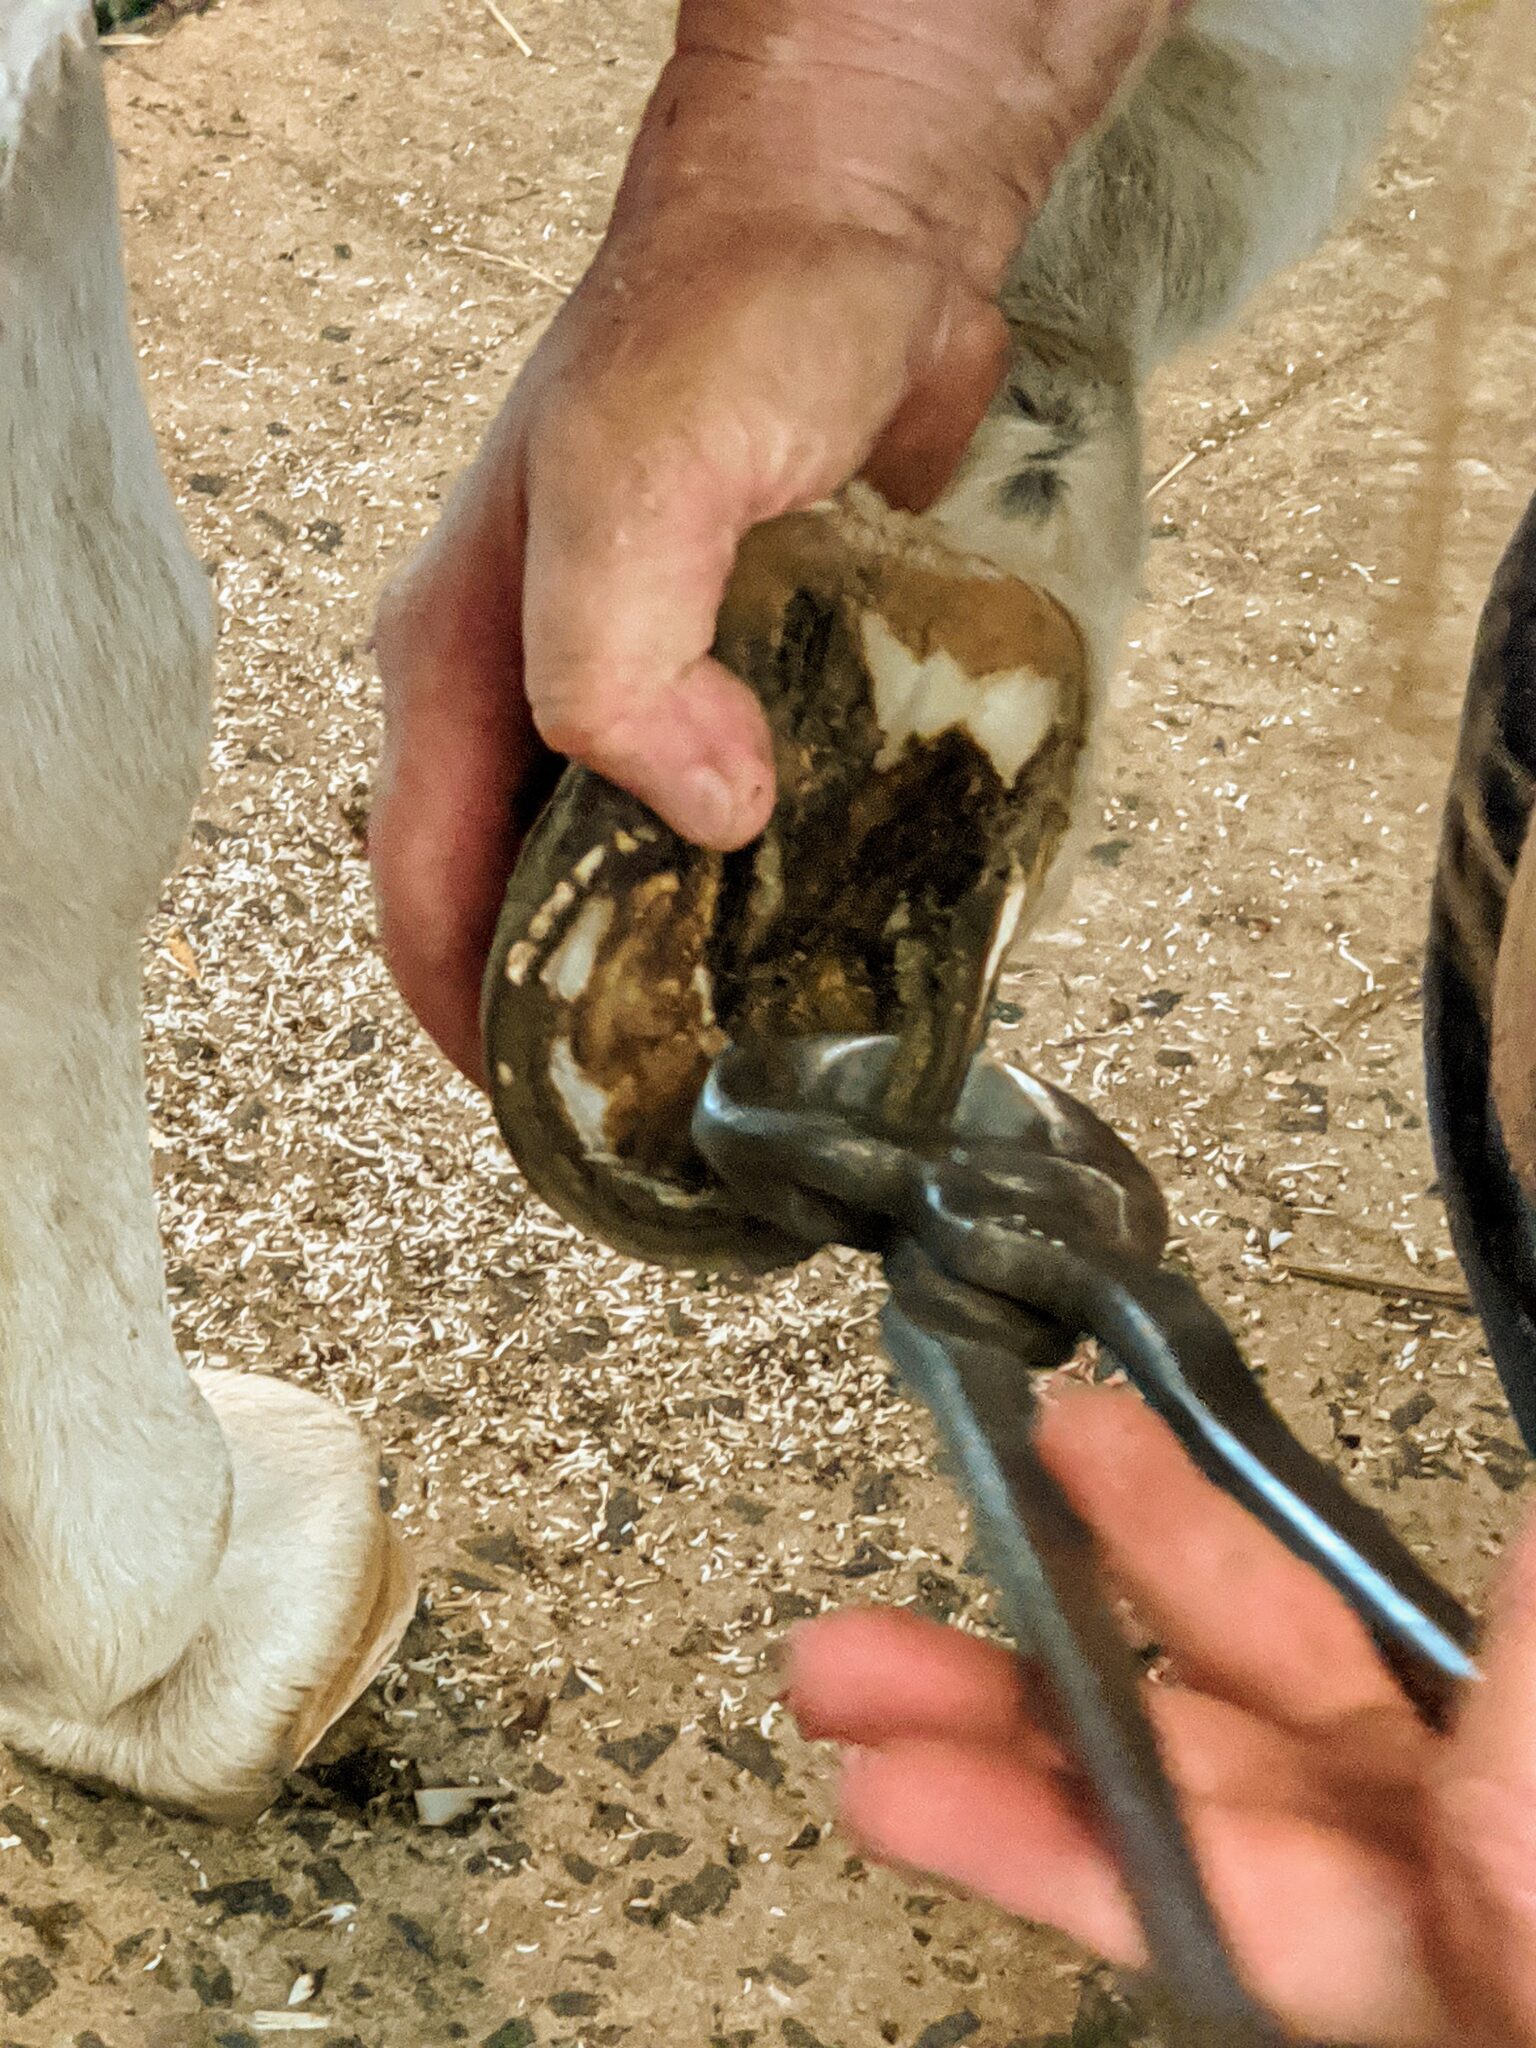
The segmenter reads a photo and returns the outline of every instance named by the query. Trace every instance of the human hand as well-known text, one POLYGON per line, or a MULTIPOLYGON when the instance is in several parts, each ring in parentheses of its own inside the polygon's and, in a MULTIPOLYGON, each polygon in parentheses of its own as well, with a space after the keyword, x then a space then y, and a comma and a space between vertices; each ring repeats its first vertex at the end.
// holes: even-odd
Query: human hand
MULTIPOLYGON (((1147 1698, 1211 1893, 1251 1989, 1304 2038, 1409 2048, 1531 2048, 1536 2042, 1536 1528, 1507 1558, 1479 1682, 1450 1737, 1431 1734, 1414 1715, 1344 1602, 1188 1463, 1171 1434, 1133 1395, 1095 1392, 1064 1395, 1042 1419, 1043 1456, 1098 1537, 1107 1574, 1171 1653, 1179 1682, 1147 1687, 1147 1698)), ((1082 1787, 1026 1706, 1014 1661, 1000 1648, 900 1612, 851 1612, 807 1624, 792 1637, 786 1698, 805 1735, 842 1746, 841 1820, 872 1858, 933 1873, 1027 1918, 1049 1922, 1125 1966, 1143 1962, 1139 1933, 1109 1857, 1082 1816, 1082 1787)))
POLYGON ((581 761, 633 792, 695 843, 730 850, 761 831, 774 801, 769 735, 754 696, 707 654, 737 545, 751 525, 827 496, 860 471, 898 505, 926 505, 950 475, 1003 374, 1005 334, 993 300, 1008 260, 1060 161, 1170 14, 1170 0, 684 0, 677 49, 647 114, 604 245, 530 361, 433 536, 384 595, 375 639, 386 695, 386 741, 370 835, 386 955, 409 1003, 453 1061, 483 1080, 477 1009, 482 968, 516 846, 546 785, 543 749, 581 761))

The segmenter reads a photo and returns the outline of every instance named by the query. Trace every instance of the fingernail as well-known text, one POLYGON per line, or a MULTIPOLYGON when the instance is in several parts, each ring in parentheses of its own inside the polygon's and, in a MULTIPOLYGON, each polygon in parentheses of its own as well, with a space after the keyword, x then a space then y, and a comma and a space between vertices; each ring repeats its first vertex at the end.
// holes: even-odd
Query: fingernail
POLYGON ((720 850, 734 850, 749 836, 756 822, 750 811, 759 792, 758 776, 749 764, 743 764, 744 772, 738 780, 709 764, 699 764, 685 774, 678 794, 677 823, 686 836, 704 846, 720 850))

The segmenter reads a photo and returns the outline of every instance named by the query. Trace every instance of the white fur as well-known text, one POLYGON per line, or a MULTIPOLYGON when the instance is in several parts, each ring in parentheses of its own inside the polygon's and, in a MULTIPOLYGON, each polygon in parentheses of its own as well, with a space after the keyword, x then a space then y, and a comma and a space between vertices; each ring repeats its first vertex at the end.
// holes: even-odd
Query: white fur
POLYGON ((388 1558, 369 1458, 349 1421, 299 1391, 259 1382, 230 1383, 216 1405, 241 1423, 232 1435, 183 1369, 171 1338, 153 1205, 139 1041, 138 938, 187 821, 205 750, 214 620, 206 580, 189 554, 158 462, 137 377, 120 261, 113 167, 92 28, 75 6, 25 0, 0 11, 0 1098, 0 1734, 48 1761, 209 1811, 249 1808, 292 1760, 287 1736, 313 1690, 331 1683, 365 1617, 355 1613, 388 1558))
MULTIPOLYGON (((295 1389, 239 1375, 193 1385, 171 1342, 153 1210, 138 1037, 137 939, 187 819, 205 747, 212 610, 157 465, 128 330, 104 102, 88 22, 73 0, 0 0, 0 1115, 0 1736, 61 1767, 216 1814, 249 1810, 381 1659, 410 1610, 410 1584, 378 1513, 371 1459, 347 1418, 295 1389)), ((1369 151, 1420 26, 1421 0, 1200 0, 1186 25, 1063 174, 1009 285, 1021 406, 1002 395, 937 518, 961 543, 1057 597, 1082 629, 1097 682, 1110 675, 1142 554, 1137 392, 1152 363, 1228 318, 1258 280, 1320 234, 1369 151), (1022 515, 999 492, 1030 464, 1053 472, 1050 501, 1022 515)))
MULTIPOLYGON (((1221 329, 1272 272, 1309 252, 1333 222, 1373 151, 1423 30, 1427 0, 1200 0, 1101 129, 1074 153, 1021 252, 1003 299, 1014 331, 1013 371, 945 498, 932 514, 955 542, 1055 597, 1083 634, 1094 696, 1101 708, 1122 647, 1124 621, 1137 591, 1146 540, 1139 427, 1140 390, 1150 370, 1180 349, 1221 329), (1060 488, 1046 517, 1010 513, 1000 494, 1005 481, 1034 464, 1051 468, 1060 488), (1022 392, 1038 417, 1022 413, 1013 392, 1022 392)), ((1058 899, 1087 825, 1097 749, 1084 753, 1076 805, 1080 825, 1058 857, 1053 883, 1029 906, 1035 921, 1058 899)))

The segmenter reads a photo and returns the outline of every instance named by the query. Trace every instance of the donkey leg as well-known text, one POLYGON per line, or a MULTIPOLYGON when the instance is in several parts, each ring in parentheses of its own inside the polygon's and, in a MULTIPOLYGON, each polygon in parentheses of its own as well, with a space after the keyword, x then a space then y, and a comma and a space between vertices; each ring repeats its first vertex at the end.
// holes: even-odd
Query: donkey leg
POLYGON ((413 1578, 379 1505, 374 1457, 348 1417, 304 1390, 240 1374, 188 1375, 172 1343, 152 1194, 139 1030, 138 938, 184 829, 203 760, 213 629, 207 586, 188 552, 156 459, 127 321, 105 107, 89 15, 58 0, 21 0, 0 17, 0 1103, 0 1740, 60 1770, 227 1819, 253 1813, 386 1658, 412 1608, 413 1578))

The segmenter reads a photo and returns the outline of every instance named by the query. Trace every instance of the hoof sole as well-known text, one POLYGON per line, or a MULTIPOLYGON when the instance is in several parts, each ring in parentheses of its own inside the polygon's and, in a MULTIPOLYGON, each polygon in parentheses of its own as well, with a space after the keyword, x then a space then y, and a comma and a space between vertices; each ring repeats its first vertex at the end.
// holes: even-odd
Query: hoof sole
POLYGON ((799 1255, 787 1241, 751 1230, 690 1143, 689 1120, 710 1063, 724 1045, 843 1032, 891 1034, 899 1041, 881 1110, 893 1125, 915 1127, 949 1113, 982 1032, 992 987, 1009 945, 1032 912, 1073 820, 1091 713, 1087 665, 1076 627, 1050 598, 941 543, 921 519, 892 514, 868 492, 851 492, 833 505, 761 526, 744 543, 720 619, 714 652, 759 695, 773 732, 779 799, 764 835, 733 856, 701 852, 670 832, 636 800, 584 770, 569 770, 528 840, 509 887, 487 972, 483 1011, 493 1104, 503 1136, 533 1188, 567 1219, 625 1253, 692 1268, 769 1268, 799 1255))

